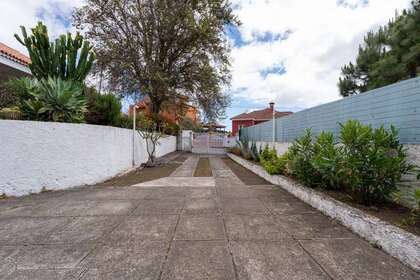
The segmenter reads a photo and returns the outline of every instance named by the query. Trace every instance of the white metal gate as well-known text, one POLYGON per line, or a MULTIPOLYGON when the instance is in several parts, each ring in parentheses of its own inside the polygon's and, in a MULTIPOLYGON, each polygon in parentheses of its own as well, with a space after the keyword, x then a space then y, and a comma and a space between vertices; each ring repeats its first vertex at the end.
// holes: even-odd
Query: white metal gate
POLYGON ((226 135, 221 133, 198 133, 194 132, 192 142, 192 152, 202 154, 225 154, 226 152, 225 144, 226 140, 226 135))

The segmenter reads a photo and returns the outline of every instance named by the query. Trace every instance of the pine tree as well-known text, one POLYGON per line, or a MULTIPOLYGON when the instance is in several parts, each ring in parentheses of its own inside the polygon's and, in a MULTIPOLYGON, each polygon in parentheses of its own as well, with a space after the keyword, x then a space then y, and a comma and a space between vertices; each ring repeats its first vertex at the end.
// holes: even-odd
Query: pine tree
POLYGON ((405 79, 417 77, 420 72, 420 0, 414 0, 409 10, 404 10, 401 15, 396 14, 395 18, 389 22, 386 26, 380 27, 378 31, 374 32, 369 32, 364 38, 363 44, 359 46, 358 56, 355 64, 351 63, 344 65, 341 69, 341 77, 339 78, 338 87, 342 96, 347 96, 361 93, 373 89, 397 82, 405 79))

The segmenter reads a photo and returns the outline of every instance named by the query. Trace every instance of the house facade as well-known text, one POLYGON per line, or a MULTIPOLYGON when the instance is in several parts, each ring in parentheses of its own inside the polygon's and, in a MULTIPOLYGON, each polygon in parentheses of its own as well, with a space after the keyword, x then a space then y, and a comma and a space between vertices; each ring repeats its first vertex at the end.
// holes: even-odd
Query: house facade
POLYGON ((18 51, 0 42, 0 82, 5 81, 13 77, 30 76, 31 72, 29 68, 29 64, 31 63, 31 59, 18 51))
MULTIPOLYGON (((235 116, 231 118, 232 124, 232 135, 237 136, 239 132, 240 128, 245 127, 252 126, 264 122, 272 120, 274 107, 274 102, 270 102, 268 108, 260 110, 253 111, 248 113, 243 113, 239 115, 235 116)), ((292 112, 288 111, 278 112, 280 111, 275 111, 275 118, 278 118, 292 114, 292 112)))
MULTIPOLYGON (((183 118, 187 118, 195 123, 199 122, 199 113, 198 109, 194 106, 188 104, 188 97, 182 96, 173 104, 163 104, 161 110, 159 114, 159 119, 164 122, 169 123, 174 123, 178 124, 183 118)), ((142 114, 148 117, 152 117, 151 104, 149 96, 144 96, 136 105, 136 113, 142 114)), ((132 104, 129 108, 129 114, 131 117, 133 109, 132 104)))

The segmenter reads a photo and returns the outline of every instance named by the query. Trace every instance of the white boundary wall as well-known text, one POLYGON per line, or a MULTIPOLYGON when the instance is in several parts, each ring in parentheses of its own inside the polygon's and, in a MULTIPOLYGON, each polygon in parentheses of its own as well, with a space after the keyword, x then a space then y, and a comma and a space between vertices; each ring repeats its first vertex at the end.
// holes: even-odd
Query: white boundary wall
MULTIPOLYGON (((19 196, 39 192, 43 189, 54 190, 101 182, 133 167, 133 137, 132 130, 112 127, 81 124, 4 120, 0 120, 0 194, 4 193, 10 196, 19 196)), ((144 140, 136 133, 134 152, 136 165, 146 162, 148 157, 144 140)), ((176 150, 176 137, 170 136, 162 139, 157 147, 156 156, 160 157, 176 150)))

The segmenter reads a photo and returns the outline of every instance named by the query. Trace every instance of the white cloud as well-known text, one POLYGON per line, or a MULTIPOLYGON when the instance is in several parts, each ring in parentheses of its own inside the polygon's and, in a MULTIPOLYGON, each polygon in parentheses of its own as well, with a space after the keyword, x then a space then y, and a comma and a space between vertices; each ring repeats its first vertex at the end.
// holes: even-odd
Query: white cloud
MULTIPOLYGON (((367 31, 387 22, 393 16, 396 9, 401 10, 409 5, 410 0, 371 0, 366 4, 367 0, 321 0, 317 1, 299 0, 232 0, 237 14, 242 23, 240 30, 245 45, 234 48, 232 53, 233 71, 232 92, 243 100, 265 103, 273 99, 280 108, 300 108, 313 106, 339 98, 336 84, 339 76, 341 66, 355 57, 358 45, 367 31), (286 73, 281 75, 277 73, 261 74, 263 71, 284 65, 286 73), (259 40, 266 34, 274 34, 275 41, 264 41, 259 40), (276 38, 275 34, 282 34, 291 32, 286 40, 276 38)), ((41 18, 47 25, 52 37, 70 30, 75 30, 62 19, 70 16, 73 8, 82 5, 83 0, 0 0, 0 41, 25 53, 26 49, 14 39, 13 34, 20 33, 19 26, 33 27, 41 18)))
POLYGON ((232 53, 233 63, 233 73, 232 90, 238 97, 259 102, 275 100, 278 107, 297 108, 308 107, 331 101, 339 98, 337 84, 341 66, 356 57, 358 45, 367 31, 377 28, 394 16, 396 10, 401 10, 409 5, 410 0, 369 0, 329 0, 311 1, 303 0, 233 0, 235 11, 242 23, 240 30, 245 45, 234 48, 232 53), (270 33, 274 34, 283 33, 289 30, 292 32, 286 40, 262 41, 257 39, 263 34, 270 33), (276 65, 283 65, 286 70, 285 74, 272 73, 264 78, 259 72, 276 65))

